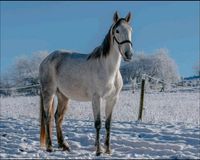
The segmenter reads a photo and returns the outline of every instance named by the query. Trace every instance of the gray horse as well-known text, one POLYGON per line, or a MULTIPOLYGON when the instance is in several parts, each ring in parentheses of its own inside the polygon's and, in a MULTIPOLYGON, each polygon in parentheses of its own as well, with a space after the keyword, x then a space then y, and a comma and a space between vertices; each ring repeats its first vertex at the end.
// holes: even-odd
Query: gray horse
POLYGON ((111 154, 110 143, 110 132, 111 120, 113 108, 119 96, 119 94, 123 84, 122 78, 119 70, 122 56, 125 61, 130 61, 132 57, 132 46, 131 37, 132 29, 129 24, 131 17, 130 11, 125 18, 120 18, 118 12, 115 12, 113 19, 113 23, 103 41, 102 44, 94 49, 91 54, 81 54, 68 51, 55 51, 46 57, 40 65, 39 73, 41 88, 41 98, 40 117, 41 123, 40 138, 41 148, 46 146, 46 150, 50 152, 53 151, 52 144, 52 130, 51 124, 53 120, 54 111, 53 102, 54 96, 57 96, 58 100, 58 105, 55 114, 55 119, 57 134, 57 140, 60 148, 64 150, 70 150, 68 143, 64 141, 64 138, 62 132, 62 122, 68 106, 69 99, 81 101, 92 101, 92 106, 94 118, 94 125, 96 129, 96 156, 100 155, 102 152, 100 142, 101 116, 100 117, 101 100, 104 99, 106 103, 105 113, 106 117, 105 126, 106 130, 105 149, 105 153, 111 154))

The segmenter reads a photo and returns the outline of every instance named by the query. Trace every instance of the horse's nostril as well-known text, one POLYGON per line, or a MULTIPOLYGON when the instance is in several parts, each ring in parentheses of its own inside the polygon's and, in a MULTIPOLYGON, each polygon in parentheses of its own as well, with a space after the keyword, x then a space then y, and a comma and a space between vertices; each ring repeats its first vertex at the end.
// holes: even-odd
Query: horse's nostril
POLYGON ((132 52, 129 51, 125 52, 125 54, 126 58, 130 59, 133 55, 132 52))
POLYGON ((125 52, 125 56, 128 57, 128 52, 125 52))

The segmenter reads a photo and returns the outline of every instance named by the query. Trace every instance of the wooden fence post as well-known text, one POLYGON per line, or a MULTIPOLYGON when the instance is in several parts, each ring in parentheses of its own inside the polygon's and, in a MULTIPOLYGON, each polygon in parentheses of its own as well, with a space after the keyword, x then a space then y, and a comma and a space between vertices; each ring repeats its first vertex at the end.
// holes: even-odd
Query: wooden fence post
POLYGON ((144 93, 145 81, 145 77, 142 78, 141 88, 140 101, 139 111, 138 120, 142 120, 143 111, 144 99, 144 93))

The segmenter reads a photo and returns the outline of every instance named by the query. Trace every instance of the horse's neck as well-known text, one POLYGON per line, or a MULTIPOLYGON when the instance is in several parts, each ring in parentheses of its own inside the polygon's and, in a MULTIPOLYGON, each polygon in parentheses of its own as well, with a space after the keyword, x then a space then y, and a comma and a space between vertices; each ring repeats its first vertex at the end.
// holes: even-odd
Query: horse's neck
POLYGON ((120 53, 116 53, 118 52, 113 48, 111 48, 110 53, 109 53, 107 58, 106 59, 106 63, 105 67, 108 67, 105 69, 107 69, 110 75, 115 74, 116 74, 119 69, 121 61, 121 57, 120 53))

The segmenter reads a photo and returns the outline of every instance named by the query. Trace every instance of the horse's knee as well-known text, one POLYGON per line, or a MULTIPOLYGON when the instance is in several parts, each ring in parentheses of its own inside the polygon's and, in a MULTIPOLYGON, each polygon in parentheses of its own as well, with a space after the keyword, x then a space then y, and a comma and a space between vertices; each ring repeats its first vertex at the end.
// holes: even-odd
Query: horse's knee
POLYGON ((63 120, 64 115, 63 114, 61 115, 56 111, 55 115, 54 116, 56 125, 59 126, 60 126, 63 120))
POLYGON ((111 122, 111 117, 110 116, 106 119, 105 126, 106 130, 110 130, 111 122))
POLYGON ((56 116, 55 121, 56 127, 60 127, 62 123, 62 120, 56 116))
POLYGON ((98 130, 102 129, 101 128, 101 119, 99 118, 95 120, 95 128, 98 130))
POLYGON ((47 125, 51 122, 51 118, 52 118, 50 114, 47 112, 45 112, 44 115, 45 124, 47 125))
POLYGON ((53 113, 54 109, 53 102, 54 104, 53 100, 54 102, 53 97, 53 96, 49 97, 45 97, 43 101, 43 104, 44 108, 43 106, 44 114, 44 118, 47 120, 45 121, 49 121, 52 117, 53 119, 53 113))

